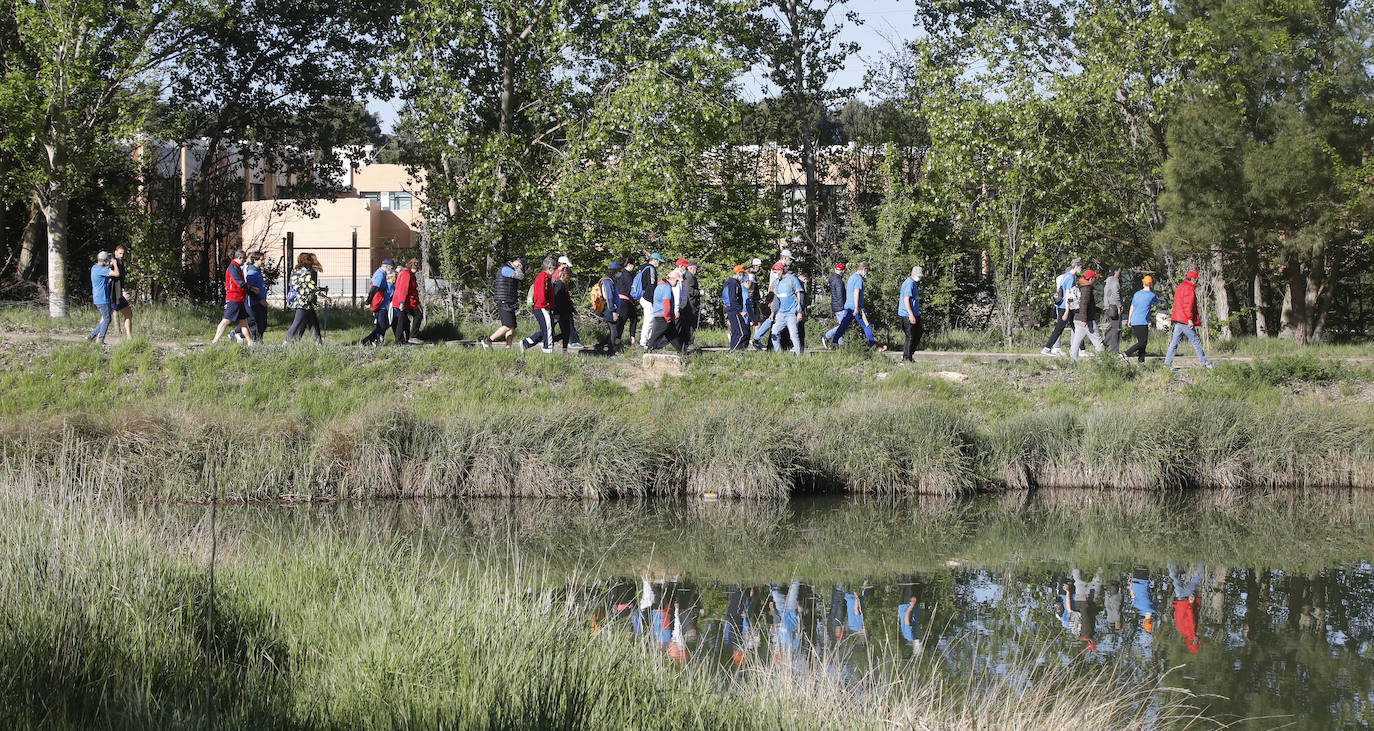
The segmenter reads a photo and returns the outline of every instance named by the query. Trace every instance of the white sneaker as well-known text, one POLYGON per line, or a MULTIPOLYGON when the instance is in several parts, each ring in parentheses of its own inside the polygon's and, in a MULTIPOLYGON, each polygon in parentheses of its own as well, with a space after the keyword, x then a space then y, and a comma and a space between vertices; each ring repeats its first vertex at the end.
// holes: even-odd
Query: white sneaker
POLYGON ((491 344, 490 339, 484 338, 478 341, 479 346, 484 350, 491 350, 491 344))
POLYGON ((568 347, 569 350, 578 350, 585 349, 585 346, 578 342, 573 342, 568 347))
POLYGON ((1056 347, 1049 352, 1049 355, 1057 356, 1063 355, 1063 351, 1060 348, 1056 347))
POLYGON ((1041 355, 1049 356, 1055 353, 1049 348, 1043 348, 1040 352, 1041 355))
POLYGON ((541 348, 542 352, 546 354, 551 354, 555 351, 551 348, 541 348))
POLYGON ((1081 352, 1080 357, 1088 357, 1090 358, 1095 356, 1095 353, 1086 350, 1081 352))

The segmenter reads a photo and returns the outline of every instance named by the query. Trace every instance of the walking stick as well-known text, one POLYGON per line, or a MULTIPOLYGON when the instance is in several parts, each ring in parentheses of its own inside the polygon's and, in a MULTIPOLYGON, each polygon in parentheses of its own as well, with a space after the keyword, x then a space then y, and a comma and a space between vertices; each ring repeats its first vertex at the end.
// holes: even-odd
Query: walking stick
POLYGON ((327 331, 327 322, 328 298, 321 298, 321 340, 327 331))

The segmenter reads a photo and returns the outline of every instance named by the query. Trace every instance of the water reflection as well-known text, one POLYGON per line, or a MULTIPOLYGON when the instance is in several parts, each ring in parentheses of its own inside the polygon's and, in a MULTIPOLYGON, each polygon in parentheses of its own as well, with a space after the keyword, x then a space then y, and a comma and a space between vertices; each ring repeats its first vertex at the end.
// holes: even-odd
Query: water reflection
MULTIPOLYGON (((454 568, 513 559, 537 561, 587 603, 590 631, 634 636, 666 661, 717 668, 725 679, 760 665, 793 669, 815 660, 836 683, 866 677, 880 663, 930 664, 951 677, 1004 672, 1013 659, 1032 652, 1042 664, 1121 663, 1126 678, 1142 681, 1182 665, 1170 682, 1210 696, 1208 712, 1223 719, 1262 716, 1300 727, 1365 727, 1374 722, 1374 666, 1369 659, 1374 646, 1374 497, 1350 491, 1262 497, 1215 493, 1184 497, 1140 494, 1044 492, 962 501, 815 500, 783 504, 456 502, 249 508, 223 511, 221 552, 232 560, 298 549, 302 541, 404 542, 454 568)), ((180 518, 199 521, 196 507, 180 518)))

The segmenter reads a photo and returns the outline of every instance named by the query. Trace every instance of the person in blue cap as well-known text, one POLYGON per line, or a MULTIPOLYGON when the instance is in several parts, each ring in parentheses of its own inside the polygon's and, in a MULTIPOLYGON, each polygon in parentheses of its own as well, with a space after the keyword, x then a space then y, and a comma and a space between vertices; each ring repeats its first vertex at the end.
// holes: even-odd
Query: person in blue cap
POLYGON ((654 325, 654 304, 653 299, 655 290, 659 282, 659 267, 662 263, 663 256, 656 252, 651 254, 648 261, 641 269, 632 288, 631 296, 639 301, 642 310, 643 318, 639 339, 640 344, 647 349, 650 345, 650 332, 654 325))

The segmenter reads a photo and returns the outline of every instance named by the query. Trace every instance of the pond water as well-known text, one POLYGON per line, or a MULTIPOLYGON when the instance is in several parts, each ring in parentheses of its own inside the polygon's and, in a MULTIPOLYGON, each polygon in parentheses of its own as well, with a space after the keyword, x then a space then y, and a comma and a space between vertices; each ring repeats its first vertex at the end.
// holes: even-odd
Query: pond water
MULTIPOLYGON (((1044 492, 960 500, 799 499, 785 504, 693 501, 596 504, 522 501, 418 502, 224 508, 219 518, 228 560, 251 551, 254 536, 305 540, 352 535, 370 540, 415 542, 456 561, 485 562, 516 555, 539 564, 586 603, 592 628, 640 637, 674 659, 707 664, 727 677, 746 656, 783 663, 816 648, 835 660, 836 683, 859 677, 878 664, 918 660, 954 675, 1000 672, 1021 657, 1048 664, 1116 664, 1122 682, 1148 683, 1168 672, 1168 684, 1192 690, 1209 717, 1251 728, 1369 728, 1374 714, 1374 498, 1353 491, 1261 496, 1227 492, 1168 496, 1090 492, 1044 492)), ((197 521, 200 508, 184 508, 197 521)))

